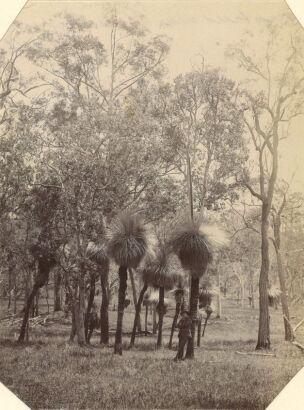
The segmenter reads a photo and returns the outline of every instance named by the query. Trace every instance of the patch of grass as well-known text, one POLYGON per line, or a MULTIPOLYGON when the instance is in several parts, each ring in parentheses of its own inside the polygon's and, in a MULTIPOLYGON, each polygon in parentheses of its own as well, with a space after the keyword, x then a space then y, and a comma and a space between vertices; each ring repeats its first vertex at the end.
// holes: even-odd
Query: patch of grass
MULTIPOLYGON (((167 348, 155 349, 156 337, 139 336, 133 349, 127 350, 129 336, 124 336, 124 351, 122 357, 113 354, 113 348, 100 348, 96 334, 92 340, 92 347, 82 347, 68 343, 69 328, 58 325, 47 328, 47 337, 43 328, 36 328, 31 331, 31 343, 21 346, 12 341, 13 330, 3 331, 0 346, 0 369, 1 381, 24 401, 32 409, 46 408, 83 409, 180 409, 197 408, 242 409, 264 409, 303 365, 303 356, 299 350, 291 344, 282 342, 283 325, 279 311, 272 311, 272 350, 277 356, 271 357, 247 355, 237 355, 235 351, 253 352, 256 344, 256 321, 257 311, 223 304, 226 319, 212 319, 202 340, 202 346, 196 349, 195 359, 178 362, 173 361, 176 352, 167 348)), ((171 319, 167 317, 164 335, 164 345, 168 342, 171 319)), ((132 324, 133 316, 132 312, 126 312, 125 331, 132 324)), ((112 324, 115 317, 112 311, 112 324)))

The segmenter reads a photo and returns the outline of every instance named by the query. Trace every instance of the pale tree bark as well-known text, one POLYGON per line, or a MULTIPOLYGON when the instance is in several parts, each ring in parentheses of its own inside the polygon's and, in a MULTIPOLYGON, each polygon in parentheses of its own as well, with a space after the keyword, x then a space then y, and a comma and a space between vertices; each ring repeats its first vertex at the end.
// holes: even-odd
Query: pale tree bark
POLYGON ((281 216, 283 211, 286 204, 286 193, 285 191, 281 205, 277 212, 273 206, 273 229, 274 237, 272 240, 276 254, 277 260, 277 267, 280 286, 281 294, 281 302, 284 325, 285 341, 294 341, 294 335, 292 327, 291 329, 290 321, 289 306, 286 287, 286 277, 282 261, 281 252, 281 216))

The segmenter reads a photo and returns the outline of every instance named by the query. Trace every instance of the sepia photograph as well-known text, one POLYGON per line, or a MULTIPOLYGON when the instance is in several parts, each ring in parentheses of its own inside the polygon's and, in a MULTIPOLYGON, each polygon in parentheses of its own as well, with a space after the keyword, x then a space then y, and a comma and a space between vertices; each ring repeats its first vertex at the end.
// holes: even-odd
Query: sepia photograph
MULTIPOLYGON (((0 41, 0 382, 25 404, 24 409, 114 409, 266 409, 304 365, 304 29, 284 0, 94 0, 27 0, 0 41)), ((293 396, 283 410, 296 410, 293 396)))

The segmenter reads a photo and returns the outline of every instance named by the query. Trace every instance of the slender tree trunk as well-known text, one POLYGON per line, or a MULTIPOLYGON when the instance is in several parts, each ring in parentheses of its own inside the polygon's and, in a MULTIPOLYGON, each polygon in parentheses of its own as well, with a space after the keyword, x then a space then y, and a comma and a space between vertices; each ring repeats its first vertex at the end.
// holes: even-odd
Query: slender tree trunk
POLYGON ((144 283, 144 285, 140 293, 139 298, 136 305, 135 315, 133 327, 130 344, 130 347, 133 347, 135 342, 136 332, 136 330, 138 322, 138 317, 140 317, 141 306, 143 301, 144 295, 148 287, 147 283, 144 283))
POLYGON ((186 357, 186 358, 190 359, 194 358, 194 347, 195 333, 197 317, 198 304, 199 292, 199 278, 193 277, 191 279, 190 300, 190 315, 192 322, 192 337, 189 341, 187 346, 186 357))
POLYGON ((162 343, 162 330, 163 326, 164 310, 164 287, 160 287, 159 289, 159 293, 158 312, 159 317, 158 326, 158 331, 157 346, 158 348, 161 347, 162 343))
POLYGON ((91 275, 90 282, 90 287, 88 300, 86 313, 85 316, 85 324, 84 322, 85 330, 85 336, 87 344, 89 342, 88 338, 88 334, 89 328, 88 330, 89 325, 89 321, 92 307, 94 302, 95 292, 95 281, 96 283, 95 275, 91 275))
MULTIPOLYGON (((137 294, 135 281, 133 271, 130 267, 129 272, 132 288, 133 296, 134 306, 136 310, 137 302, 137 294)), ((140 313, 138 317, 137 315, 137 328, 138 332, 141 332, 141 322, 140 313)))
POLYGON ((33 311, 34 316, 39 316, 39 304, 40 294, 40 290, 38 290, 38 291, 35 298, 34 313, 33 311))
POLYGON ((124 311, 127 285, 127 281, 128 275, 126 267, 121 266, 118 273, 119 277, 118 301, 117 320, 117 325, 115 338, 114 353, 117 354, 122 355, 122 331, 124 311))
POLYGON ((155 334, 157 333, 157 328, 156 311, 156 303, 153 303, 152 308, 152 322, 153 320, 152 329, 152 333, 155 334))
POLYGON ((171 328, 171 332, 168 346, 171 350, 172 346, 173 338, 174 333, 177 323, 181 308, 181 303, 180 301, 176 301, 176 308, 175 313, 172 324, 171 328))
POLYGON ((14 314, 18 313, 17 312, 17 287, 15 282, 14 289, 14 314))
POLYGON ((108 281, 108 278, 109 264, 106 265, 100 275, 101 286, 102 294, 102 301, 100 309, 100 332, 101 330, 100 339, 100 343, 103 344, 108 345, 109 343, 109 318, 108 313, 110 297, 109 293, 110 293, 108 281))
POLYGON ((70 339, 69 337, 70 342, 73 342, 76 334, 76 329, 75 316, 74 303, 73 301, 72 313, 71 311, 72 321, 72 325, 70 335, 70 339))
POLYGON ((201 314, 198 320, 197 333, 198 331, 197 338, 197 346, 200 347, 201 341, 201 333, 202 319, 201 314))
POLYGON ((61 272, 56 271, 54 274, 54 312, 63 310, 62 309, 61 302, 61 285, 62 277, 60 273, 61 272))
POLYGON ((146 337, 148 333, 148 309, 149 311, 148 306, 148 304, 146 304, 145 315, 145 333, 146 337))
POLYGON ((259 310, 260 308, 259 317, 259 324, 258 339, 256 349, 270 349, 270 323, 268 299, 268 284, 269 262, 269 254, 268 231, 268 217, 265 204, 263 202, 262 209, 261 236, 261 254, 262 258, 260 274, 259 283, 259 310))
POLYGON ((220 318, 221 316, 221 297, 220 284, 220 272, 218 268, 217 273, 217 283, 218 287, 217 304, 217 316, 215 317, 220 318))
POLYGON ((48 283, 46 283, 45 288, 45 297, 47 305, 47 312, 49 315, 50 310, 49 301, 49 294, 48 287, 48 283))
POLYGON ((78 296, 75 291, 75 295, 73 299, 73 308, 75 328, 76 333, 77 337, 77 343, 81 346, 86 345, 85 330, 84 322, 85 320, 85 288, 84 277, 83 272, 79 278, 78 289, 78 296))
POLYGON ((18 340, 19 344, 20 343, 24 342, 25 334, 26 334, 26 330, 28 323, 29 315, 32 304, 35 297, 39 289, 39 285, 38 284, 34 284, 32 291, 29 296, 25 307, 24 310, 24 314, 22 323, 18 340))
POLYGON ((280 285, 281 295, 282 311, 284 324, 285 336, 285 341, 294 341, 294 336, 293 331, 289 323, 290 318, 289 311, 288 301, 286 289, 286 282, 284 270, 281 257, 280 245, 281 241, 280 234, 280 229, 281 225, 280 214, 279 214, 274 217, 274 245, 276 253, 277 259, 277 263, 278 273, 280 285))

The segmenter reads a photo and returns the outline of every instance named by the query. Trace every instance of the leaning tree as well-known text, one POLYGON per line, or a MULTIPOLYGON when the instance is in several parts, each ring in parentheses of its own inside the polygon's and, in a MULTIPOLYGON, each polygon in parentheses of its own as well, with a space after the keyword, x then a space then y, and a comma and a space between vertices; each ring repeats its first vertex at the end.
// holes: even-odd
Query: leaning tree
POLYGON ((147 226, 145 226, 141 217, 136 213, 128 211, 124 211, 115 218, 112 223, 110 237, 108 247, 108 254, 115 262, 119 267, 118 275, 119 279, 118 300, 117 325, 115 338, 114 353, 117 354, 122 355, 122 330, 128 275, 128 268, 137 268, 145 256, 149 246, 149 236, 147 226))
POLYGON ((227 241, 225 233, 216 227, 203 224, 200 217, 196 218, 192 220, 186 217, 183 221, 178 224, 172 233, 170 243, 172 250, 179 258, 184 269, 189 272, 191 278, 190 297, 190 314, 192 321, 192 338, 187 347, 186 358, 194 358, 194 347, 195 329, 197 320, 197 316, 199 292, 199 281, 206 271, 209 264, 212 260, 213 252, 219 247, 225 245, 227 241))

